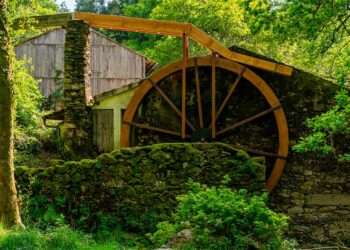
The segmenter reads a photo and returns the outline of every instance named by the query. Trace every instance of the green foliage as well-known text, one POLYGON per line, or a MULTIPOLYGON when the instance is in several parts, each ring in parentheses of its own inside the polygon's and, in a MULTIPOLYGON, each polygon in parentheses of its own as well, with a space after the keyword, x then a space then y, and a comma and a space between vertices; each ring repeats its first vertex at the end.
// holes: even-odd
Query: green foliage
POLYGON ((347 36, 346 26, 348 22, 349 12, 347 0, 318 2, 319 1, 308 0, 300 1, 296 0, 278 1, 258 0, 250 1, 242 0, 247 10, 258 18, 254 22, 252 18, 252 23, 256 28, 257 31, 265 26, 272 26, 274 32, 282 39, 304 39, 313 40, 322 39, 324 46, 328 46, 342 38, 342 36, 347 36), (270 15, 266 14, 270 12, 270 15))
POLYGON ((17 250, 21 249, 26 250, 131 250, 136 248, 122 245, 114 239, 110 239, 109 241, 100 241, 96 242, 90 235, 86 235, 78 231, 75 231, 66 226, 60 226, 44 232, 34 228, 18 231, 6 231, 0 228, 0 249, 5 250, 17 250))
POLYGON ((0 236, 0 249, 12 250, 23 249, 32 250, 36 250, 43 249, 40 234, 38 231, 34 231, 30 230, 21 232, 9 232, 2 230, 1 229, 0 236))
POLYGON ((15 139, 15 150, 16 148, 15 161, 16 165, 28 165, 32 166, 43 160, 37 155, 42 153, 45 147, 46 152, 55 151, 56 147, 53 140, 55 137, 54 131, 44 128, 43 123, 41 118, 43 114, 42 109, 43 101, 44 99, 39 89, 39 83, 32 77, 29 66, 30 62, 15 60, 14 67, 14 75, 13 79, 15 88, 16 118, 15 139))
POLYGON ((336 78, 337 72, 341 71, 345 74, 349 74, 350 50, 348 45, 350 40, 349 31, 347 27, 350 22, 350 17, 348 4, 348 0, 332 1, 321 1, 307 0, 303 1, 295 0, 278 1, 260 0, 240 0, 242 8, 245 9, 245 19, 253 33, 258 35, 267 34, 270 40, 269 44, 277 43, 277 57, 285 61, 308 71, 311 71, 329 78, 336 78))
POLYGON ((173 218, 173 223, 163 222, 158 224, 158 229, 150 238, 159 245, 163 245, 165 243, 179 232, 185 229, 191 230, 193 239, 189 242, 182 242, 182 249, 186 245, 190 245, 195 249, 281 249, 284 241, 283 234, 287 227, 287 218, 270 210, 266 204, 266 195, 258 196, 249 196, 245 190, 233 191, 229 188, 223 187, 209 187, 195 183, 190 183, 191 189, 187 194, 178 197, 179 204, 173 218))
POLYGON ((162 144, 136 148, 124 149, 101 155, 95 160, 83 160, 79 162, 68 162, 44 169, 18 168, 16 176, 19 192, 27 195, 24 200, 27 214, 31 224, 42 224, 39 218, 48 211, 49 207, 53 206, 54 210, 65 215, 71 225, 90 231, 106 231, 119 225, 125 230, 136 232, 149 232, 153 230, 158 222, 167 219, 177 204, 176 196, 186 192, 186 183, 189 177, 196 181, 210 185, 220 185, 224 175, 229 175, 228 185, 233 188, 238 187, 246 187, 252 192, 264 190, 265 166, 241 151, 236 151, 223 144, 180 144, 162 144))
MULTIPOLYGON (((9 3, 9 14, 11 21, 16 20, 14 19, 25 17, 37 15, 53 14, 58 11, 58 7, 54 0, 10 0, 9 3)), ((14 45, 30 37, 32 37, 38 34, 42 31, 33 27, 30 23, 24 23, 21 26, 11 30, 11 35, 14 45)))
POLYGON ((54 81, 55 85, 55 90, 51 93, 49 97, 44 100, 43 104, 43 108, 46 110, 59 110, 63 107, 58 107, 59 105, 63 105, 64 99, 64 91, 63 93, 64 87, 64 76, 62 71, 60 70, 56 70, 55 73, 54 81))
POLYGON ((88 12, 105 13, 114 14, 122 14, 123 12, 123 8, 128 5, 130 4, 134 4, 134 3, 139 1, 135 0, 113 0, 109 1, 105 0, 76 0, 76 9, 77 11, 88 12))
MULTIPOLYGON (((159 2, 155 7, 154 3, 158 1, 151 1, 154 4, 146 3, 148 1, 142 1, 135 6, 131 5, 126 10, 134 14, 136 10, 140 13, 147 13, 151 19, 169 20, 184 22, 189 22, 201 28, 211 35, 218 39, 226 45, 239 44, 249 33, 249 29, 243 21, 243 13, 239 6, 235 0, 204 1, 188 0, 164 0, 159 2)), ((161 37, 150 42, 148 48, 141 48, 146 55, 155 60, 161 64, 165 64, 181 58, 181 40, 167 37, 161 37)), ((201 55, 209 52, 193 43, 190 48, 192 55, 201 55)), ((129 41, 127 44, 131 46, 136 45, 129 41)), ((135 49, 139 50, 141 49, 135 46, 135 49)))
POLYGON ((34 79, 29 70, 26 66, 26 62, 16 60, 14 66, 14 77, 13 79, 15 87, 16 109, 16 118, 17 124, 20 128, 25 129, 29 131, 37 128, 40 121, 41 114, 40 110, 43 98, 40 91, 38 87, 38 82, 34 79))
MULTIPOLYGON (((346 161, 350 160, 348 152, 343 152, 344 148, 340 139, 350 135, 350 99, 346 88, 342 87, 335 97, 336 104, 329 110, 313 118, 311 118, 306 121, 306 125, 310 132, 307 136, 301 138, 298 143, 292 148, 299 153, 304 153, 311 152, 323 156, 331 155, 335 156, 339 160, 346 161)), ((344 86, 345 77, 341 77, 339 81, 341 86, 344 86)))
POLYGON ((152 234, 150 234, 148 235, 150 239, 155 245, 162 246, 168 242, 171 238, 175 236, 178 230, 178 226, 169 222, 170 221, 164 221, 157 224, 157 231, 152 234))

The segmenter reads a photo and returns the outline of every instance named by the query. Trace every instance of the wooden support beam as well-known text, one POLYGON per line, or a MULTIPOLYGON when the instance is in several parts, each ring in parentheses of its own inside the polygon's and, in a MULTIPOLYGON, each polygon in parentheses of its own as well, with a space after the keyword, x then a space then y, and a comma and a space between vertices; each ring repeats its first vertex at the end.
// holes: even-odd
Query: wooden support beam
POLYGON ((188 37, 186 33, 183 33, 182 41, 183 47, 183 55, 182 74, 182 83, 181 108, 182 117, 181 122, 181 135, 184 140, 186 137, 186 104, 187 84, 186 74, 187 70, 187 64, 189 56, 189 41, 188 37))
POLYGON ((148 130, 165 134, 176 136, 181 136, 180 133, 166 129, 155 127, 151 126, 147 124, 143 124, 134 122, 124 122, 124 123, 141 129, 145 129, 148 130))
POLYGON ((227 104, 230 98, 233 94, 237 86, 243 75, 246 68, 244 67, 243 67, 241 72, 240 73, 237 77, 224 100, 219 109, 216 116, 216 120, 218 120, 219 117, 222 112, 227 104))
POLYGON ((185 33, 188 33, 189 25, 186 23, 182 23, 170 21, 155 20, 140 18, 122 16, 110 15, 103 15, 91 13, 83 12, 74 12, 74 19, 84 20, 92 26, 98 28, 102 28, 114 30, 142 33, 161 35, 168 35, 180 37, 185 33))
POLYGON ((130 17, 126 17, 107 15, 103 15, 88 13, 76 12, 74 14, 74 18, 83 20, 87 22, 93 27, 127 31, 163 35, 170 35, 180 37, 185 33, 192 39, 207 48, 228 59, 247 65, 289 76, 292 75, 293 68, 288 66, 276 63, 262 59, 246 55, 236 52, 230 50, 224 46, 218 41, 203 31, 191 24, 168 21, 162 21, 130 17))
POLYGON ((212 103, 211 108, 211 124, 212 138, 215 139, 216 137, 216 53, 213 53, 212 58, 211 77, 211 99, 212 103))
POLYGON ((269 71, 277 73, 282 75, 291 76, 293 72, 293 68, 289 66, 277 63, 247 55, 236 52, 230 50, 224 46, 218 41, 201 30, 195 26, 191 25, 190 31, 190 37, 195 41, 207 48, 226 58, 234 61, 240 63, 258 68, 269 71))
MULTIPOLYGON (((168 104, 180 118, 181 120, 182 118, 182 113, 178 108, 171 100, 161 88, 150 79, 147 79, 158 92, 161 96, 168 104)), ((196 130, 195 128, 189 120, 185 117, 186 124, 194 131, 196 130)))
POLYGON ((59 13, 61 14, 49 15, 36 16, 21 18, 15 19, 12 25, 14 29, 18 29, 23 28, 24 30, 27 26, 42 27, 40 28, 57 27, 64 26, 68 23, 66 22, 73 20, 73 13, 59 13))
POLYGON ((195 58, 195 75, 196 87, 197 105, 199 120, 199 124, 200 128, 203 128, 204 126, 203 112, 202 103, 201 92, 199 76, 198 63, 197 58, 195 58))
POLYGON ((223 129, 216 134, 221 135, 227 132, 235 129, 246 124, 255 120, 261 117, 271 113, 275 111, 276 110, 281 108, 281 106, 279 103, 277 106, 273 107, 270 108, 257 114, 245 119, 234 124, 224 129, 223 129))

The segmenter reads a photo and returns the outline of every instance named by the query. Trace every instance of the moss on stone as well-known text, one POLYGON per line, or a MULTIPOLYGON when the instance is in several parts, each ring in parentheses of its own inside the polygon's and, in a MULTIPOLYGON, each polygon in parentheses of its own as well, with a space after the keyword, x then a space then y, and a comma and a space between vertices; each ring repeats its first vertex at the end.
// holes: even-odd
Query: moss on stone
POLYGON ((158 144, 150 146, 122 149, 108 154, 102 154, 95 160, 86 159, 77 162, 71 161, 42 170, 34 174, 27 168, 21 168, 16 171, 20 193, 27 193, 32 201, 41 200, 35 197, 46 197, 46 203, 37 204, 36 208, 41 207, 44 213, 50 204, 66 216, 71 224, 87 229, 96 228, 101 214, 112 216, 118 224, 122 225, 126 229, 141 232, 152 231, 158 221, 168 218, 176 206, 176 196, 186 192, 188 179, 192 179, 194 181, 210 185, 221 185, 225 175, 232 180, 227 184, 233 188, 245 188, 253 192, 260 192, 264 190, 265 166, 260 162, 253 159, 246 153, 242 151, 237 151, 224 144, 218 143, 205 144, 201 143, 191 144, 177 143, 175 144, 158 144), (35 187, 32 186, 35 179, 35 187))

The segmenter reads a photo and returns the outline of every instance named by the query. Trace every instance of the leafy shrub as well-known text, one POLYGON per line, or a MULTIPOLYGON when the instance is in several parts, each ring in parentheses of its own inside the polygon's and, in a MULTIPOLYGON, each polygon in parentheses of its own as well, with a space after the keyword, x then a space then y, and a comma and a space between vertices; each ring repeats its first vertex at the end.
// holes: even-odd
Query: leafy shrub
POLYGON ((57 140, 58 136, 57 132, 53 129, 38 128, 32 131, 28 132, 26 128, 17 127, 15 131, 15 166, 41 167, 45 167, 50 164, 51 159, 55 158, 60 157, 59 153, 59 145, 57 140))
POLYGON ((335 98, 336 104, 329 110, 313 118, 307 119, 306 125, 310 132, 307 136, 300 138, 299 142, 293 147, 293 150, 299 153, 314 153, 320 156, 334 156, 339 160, 343 160, 350 161, 350 153, 346 152, 347 150, 338 138, 343 138, 350 135, 350 98, 347 89, 344 87, 345 83, 345 78, 341 75, 339 81, 341 87, 335 98))
POLYGON ((71 230, 70 228, 66 227, 60 227, 51 232, 47 233, 45 245, 46 245, 46 249, 55 250, 72 250, 87 249, 87 246, 95 244, 91 241, 91 238, 79 232, 71 230))
POLYGON ((16 60, 14 66, 14 75, 13 79, 15 87, 16 109, 16 119, 18 127, 24 128, 28 131, 30 131, 37 128, 40 121, 40 117, 41 115, 40 110, 43 99, 40 91, 38 86, 38 82, 31 76, 30 71, 26 66, 28 62, 16 60))
POLYGON ((284 243, 283 234, 287 227, 287 218, 270 210, 266 204, 267 195, 257 196, 249 196, 246 190, 235 191, 226 187, 209 187, 195 183, 191 183, 191 191, 186 194, 179 197, 179 204, 171 222, 163 222, 158 224, 158 230, 151 236, 151 240, 160 246, 173 237, 179 232, 185 229, 190 229, 193 235, 191 242, 184 243, 183 247, 190 245, 195 249, 281 249, 284 243))
POLYGON ((15 60, 13 79, 15 87, 16 115, 16 126, 14 135, 15 139, 15 146, 16 152, 15 165, 32 165, 39 164, 42 159, 36 160, 38 154, 44 151, 49 152, 56 152, 56 146, 52 147, 54 135, 52 130, 44 128, 41 118, 42 112, 43 97, 39 89, 37 80, 35 80, 31 74, 29 66, 31 62, 23 60, 15 60))
POLYGON ((46 110, 59 110, 63 108, 61 105, 63 105, 64 92, 64 87, 63 72, 60 70, 56 70, 55 73, 54 81, 55 85, 55 90, 51 93, 49 97, 44 100, 43 104, 43 108, 46 110))

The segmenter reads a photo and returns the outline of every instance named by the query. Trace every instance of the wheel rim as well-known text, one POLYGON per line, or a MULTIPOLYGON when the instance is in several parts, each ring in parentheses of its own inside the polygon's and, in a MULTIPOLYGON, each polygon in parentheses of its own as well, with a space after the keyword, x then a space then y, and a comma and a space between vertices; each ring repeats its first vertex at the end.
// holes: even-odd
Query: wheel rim
MULTIPOLYGON (((220 102, 212 101, 214 104, 211 109, 211 122, 209 129, 214 130, 212 127, 217 125, 219 117, 223 115, 227 104, 234 94, 235 90, 242 80, 249 82, 261 95, 269 107, 254 115, 236 122, 232 125, 215 132, 210 136, 215 138, 223 135, 267 115, 272 114, 274 118, 276 127, 276 136, 278 137, 277 152, 273 153, 256 150, 246 150, 249 152, 259 155, 264 155, 267 157, 274 157, 275 160, 269 175, 266 181, 266 187, 270 192, 277 185, 285 166, 288 149, 289 140, 288 135, 288 127, 285 115, 282 107, 278 99, 272 90, 265 81, 248 68, 235 62, 220 58, 216 58, 213 66, 213 57, 202 57, 198 58, 192 58, 187 61, 187 70, 193 69, 196 84, 197 102, 196 102, 198 114, 198 123, 196 127, 190 120, 186 120, 187 126, 192 133, 192 137, 199 131, 205 127, 203 115, 203 105, 201 108, 202 98, 200 88, 197 84, 199 76, 198 71, 198 67, 211 67, 212 71, 211 76, 215 78, 217 69, 223 70, 234 73, 236 76, 235 81, 220 102)), ((140 106, 144 99, 152 90, 156 91, 163 100, 174 112, 177 116, 181 116, 181 108, 173 102, 165 92, 159 86, 163 80, 181 71, 183 62, 179 61, 166 66, 153 74, 142 82, 134 94, 124 114, 121 135, 121 147, 133 146, 130 140, 133 126, 140 129, 151 130, 158 133, 168 134, 172 136, 180 136, 179 132, 165 128, 153 127, 146 124, 139 124, 133 120, 140 106)), ((215 88, 211 96, 215 101, 217 94, 215 88)), ((190 140, 191 138, 186 138, 186 140, 190 140)))

